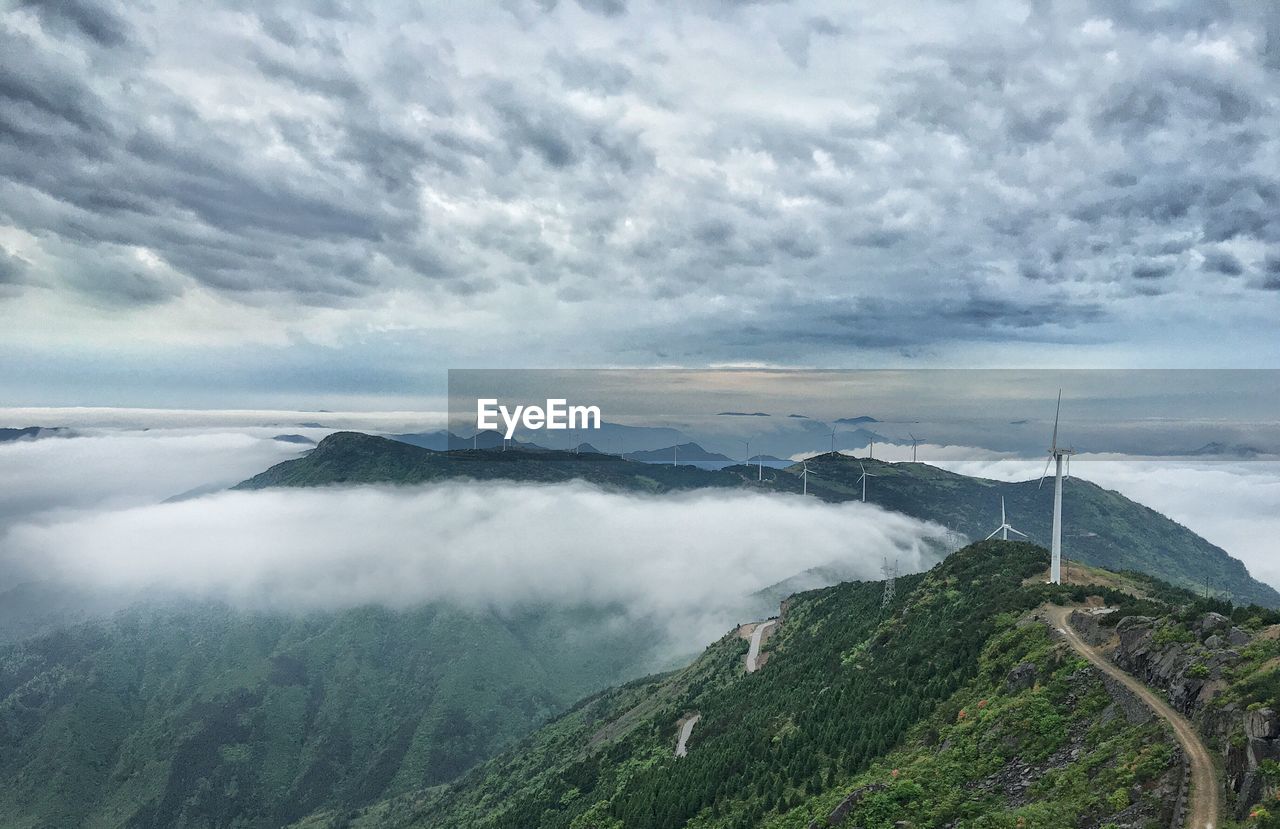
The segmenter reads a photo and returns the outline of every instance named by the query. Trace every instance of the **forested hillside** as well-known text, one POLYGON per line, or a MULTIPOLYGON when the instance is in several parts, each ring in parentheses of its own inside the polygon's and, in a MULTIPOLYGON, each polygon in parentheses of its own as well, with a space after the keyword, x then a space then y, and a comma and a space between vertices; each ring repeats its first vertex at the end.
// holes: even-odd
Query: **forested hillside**
POLYGON ((455 785, 394 799, 361 812, 315 816, 307 827, 466 827, 470 829, 622 829, 803 827, 850 799, 851 826, 887 827, 904 818, 939 827, 957 819, 983 817, 975 826, 1059 826, 1126 813, 1159 816, 1180 772, 1177 748, 1148 716, 1124 714, 1127 699, 1108 690, 1091 669, 1050 641, 1048 627, 1019 619, 1051 595, 1066 596, 1071 590, 1022 583, 1045 567, 1045 551, 1027 544, 988 541, 959 552, 927 574, 900 579, 895 603, 881 611, 881 584, 852 583, 799 595, 788 601, 763 669, 744 674, 745 640, 731 634, 713 645, 690 668, 594 696, 455 785), (673 754, 679 722, 700 714, 683 758, 673 754), (1029 773, 1031 783, 1008 785, 1029 773))
POLYGON ((322 807, 354 807, 394 792, 449 781, 589 692, 650 667, 647 640, 597 625, 598 615, 589 611, 527 612, 507 618, 435 605, 411 611, 368 609, 294 616, 239 613, 213 605, 194 609, 136 609, 99 624, 84 624, 0 649, 0 824, 9 829, 84 825, 165 829, 181 827, 279 827, 322 807))

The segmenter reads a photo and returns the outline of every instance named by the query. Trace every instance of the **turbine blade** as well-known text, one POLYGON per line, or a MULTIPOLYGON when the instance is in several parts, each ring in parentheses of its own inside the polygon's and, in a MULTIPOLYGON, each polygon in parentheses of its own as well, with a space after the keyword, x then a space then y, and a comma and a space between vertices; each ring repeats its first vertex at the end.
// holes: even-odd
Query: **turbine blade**
POLYGON ((1061 401, 1061 388, 1058 395, 1057 406, 1055 413, 1055 420, 1051 445, 1052 450, 1056 451, 1057 446, 1056 441, 1058 430, 1061 401))
POLYGON ((1045 470, 1043 472, 1037 489, 1041 489, 1049 468, 1049 465, 1053 460, 1052 455, 1046 462, 1045 470))
POLYGON ((1005 500, 1003 496, 1001 498, 1001 513, 1002 525, 1006 524, 1007 522, 1005 511, 1005 500))
POLYGON ((990 534, 983 540, 989 540, 993 537, 1003 529, 1003 527, 999 527, 990 534))
POLYGON ((1025 538, 1029 538, 1028 535, 1011 527, 1007 527, 1008 531, 1016 534, 1025 538))

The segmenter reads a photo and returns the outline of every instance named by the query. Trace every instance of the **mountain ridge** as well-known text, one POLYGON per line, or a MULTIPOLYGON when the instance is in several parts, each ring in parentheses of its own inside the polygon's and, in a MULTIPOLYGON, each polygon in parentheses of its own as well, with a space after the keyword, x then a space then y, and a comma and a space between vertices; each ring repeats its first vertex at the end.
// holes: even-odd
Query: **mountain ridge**
MULTIPOLYGON (((580 479, 615 490, 657 493, 706 487, 797 494, 801 492, 800 465, 762 473, 753 465, 735 464, 715 471, 684 464, 644 463, 614 456, 550 451, 474 451, 436 452, 361 433, 341 432, 329 436, 304 456, 280 463, 237 485, 238 489, 373 483, 413 484, 457 478, 550 482, 580 479)), ((1063 540, 1066 557, 1114 570, 1136 570, 1194 590, 1202 590, 1208 578, 1210 590, 1269 607, 1280 607, 1280 592, 1252 577, 1242 562, 1173 520, 1114 491, 1072 476, 1064 482, 1066 526, 1063 540)), ((812 473, 810 495, 834 503, 861 500, 862 489, 858 481, 863 468, 873 475, 867 483, 867 500, 884 508, 943 525, 970 539, 981 539, 999 525, 1000 498, 1005 496, 1010 523, 1044 544, 1048 539, 1052 489, 1031 481, 1011 483, 962 475, 922 463, 895 463, 828 453, 806 460, 812 473)))

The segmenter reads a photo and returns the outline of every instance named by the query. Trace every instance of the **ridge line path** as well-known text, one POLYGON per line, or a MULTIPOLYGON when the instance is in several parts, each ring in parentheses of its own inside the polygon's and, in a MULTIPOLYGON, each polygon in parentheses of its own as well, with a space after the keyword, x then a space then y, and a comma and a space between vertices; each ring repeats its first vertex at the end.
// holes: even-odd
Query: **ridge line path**
POLYGON ((779 622, 775 619, 771 619, 758 624, 754 629, 751 635, 749 650, 747 655, 745 668, 747 673, 752 673, 759 669, 758 659, 762 638, 767 630, 779 622))
POLYGON ((1219 796, 1216 770, 1211 754, 1190 722, 1139 680, 1105 659, 1097 649, 1085 643, 1069 625, 1068 618, 1073 608, 1047 607, 1046 612, 1052 623, 1063 636, 1071 647, 1097 668, 1118 681, 1135 694, 1156 714, 1170 724, 1191 766, 1192 775, 1186 826, 1190 829, 1214 829, 1219 813, 1219 796))

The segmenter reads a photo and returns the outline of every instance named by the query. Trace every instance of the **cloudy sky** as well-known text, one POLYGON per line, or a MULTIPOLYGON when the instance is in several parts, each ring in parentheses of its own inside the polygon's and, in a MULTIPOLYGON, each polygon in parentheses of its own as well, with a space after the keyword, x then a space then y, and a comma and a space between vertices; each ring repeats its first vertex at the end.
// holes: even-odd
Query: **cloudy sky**
POLYGON ((200 4, 19 0, 0 12, 0 320, 0 377, 9 405, 410 406, 440 397, 447 367, 771 364, 785 366, 1133 366, 1272 367, 1280 363, 1280 11, 1267 0, 1103 0, 910 4, 911 8, 813 1, 508 0, 491 3, 388 3, 200 4))

